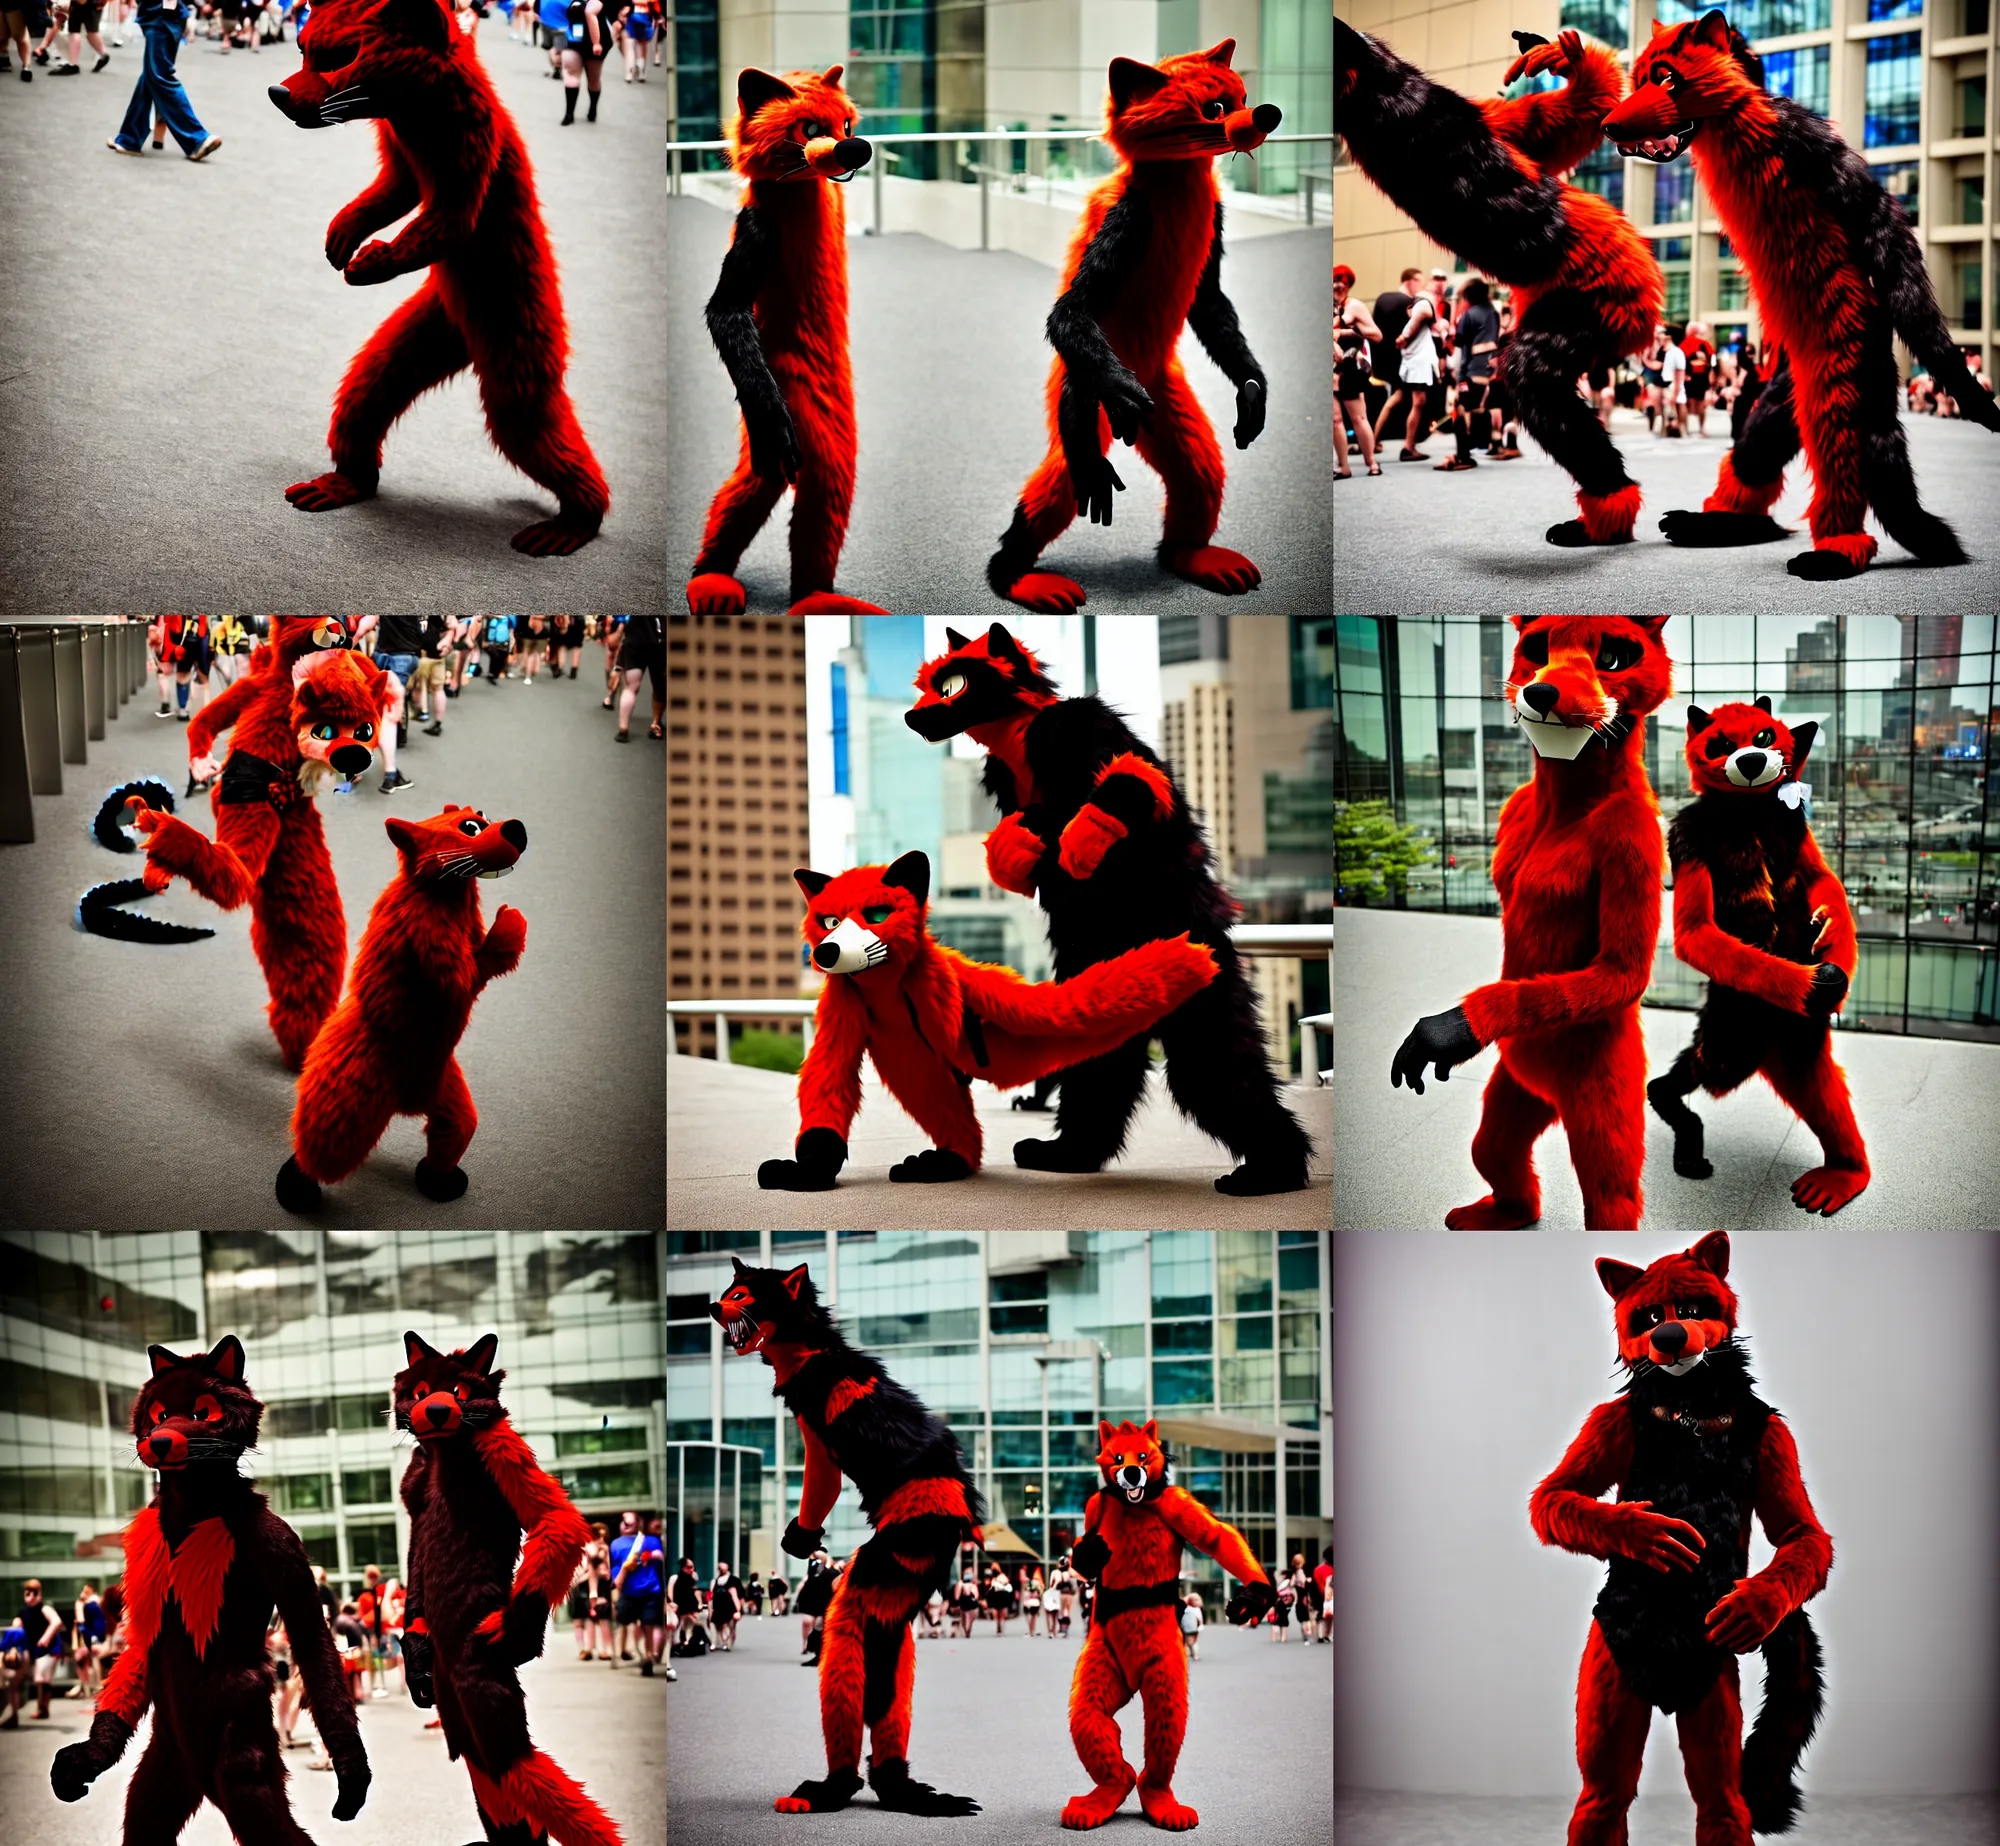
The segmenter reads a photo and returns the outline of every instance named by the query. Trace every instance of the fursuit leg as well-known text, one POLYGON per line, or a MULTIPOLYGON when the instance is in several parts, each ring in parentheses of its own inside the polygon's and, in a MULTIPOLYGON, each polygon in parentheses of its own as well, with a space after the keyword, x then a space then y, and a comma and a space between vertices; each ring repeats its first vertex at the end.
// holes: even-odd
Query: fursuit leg
POLYGON ((1217 948, 1218 971, 1215 979, 1156 1027, 1165 1054, 1168 1090, 1179 1109, 1244 1163, 1234 1172, 1216 1179, 1217 1191, 1247 1197, 1307 1187, 1310 1138, 1280 1099, 1259 1023, 1257 1000, 1230 948, 1217 948))
POLYGON ((1446 1228, 1468 1230, 1525 1228, 1539 1219, 1540 1195, 1532 1154, 1534 1141, 1557 1117, 1555 1105, 1523 1086, 1501 1059, 1484 1090, 1482 1120, 1473 1142, 1472 1159, 1492 1190, 1480 1200, 1447 1212, 1446 1228))
POLYGON ((1697 1044, 1684 1049, 1668 1072, 1648 1083, 1646 1094, 1652 1107, 1674 1134, 1674 1172, 1683 1178, 1702 1179, 1712 1176, 1713 1166, 1704 1156, 1704 1126, 1702 1118, 1682 1100, 1701 1087, 1697 1044))
POLYGON ((538 1846, 544 1834, 559 1846, 623 1846, 619 1828, 575 1780, 533 1746, 527 1729, 523 1694, 513 1668, 470 1652, 448 1664, 440 1659, 437 1677, 439 1710, 447 1738, 463 1754, 481 1821, 493 1846, 538 1846))
POLYGON ((1165 1830, 1189 1830, 1200 1824, 1197 1811, 1177 1800, 1170 1785, 1184 1738, 1187 1710, 1187 1659, 1170 1617, 1155 1617, 1149 1610, 1144 1618, 1147 1658, 1141 1673, 1139 1690, 1143 1701, 1145 1756, 1138 1792, 1142 1809, 1150 1823, 1165 1830))
POLYGON ((1670 543, 1691 548, 1723 547, 1762 543, 1789 535, 1770 514, 1783 488, 1785 471, 1801 449, 1790 362, 1781 359, 1778 370, 1757 396, 1730 451, 1722 459, 1716 486, 1697 513, 1673 509, 1662 516, 1659 527, 1670 543))
POLYGON ((1620 454, 1592 408, 1577 394, 1576 379, 1600 358, 1603 343, 1597 310, 1587 292, 1559 286, 1531 302, 1506 356, 1512 389, 1523 426, 1575 480, 1580 517, 1548 528, 1547 542, 1572 547, 1630 542, 1641 503, 1641 490, 1626 471, 1620 454))
POLYGON ((1017 1167, 1067 1173, 1093 1173, 1119 1154, 1143 1090, 1148 1066, 1148 1034, 1138 1035, 1113 1051, 1065 1070, 1057 1110, 1057 1137, 1052 1140, 1031 1138, 1018 1141, 1012 1150, 1017 1167))
POLYGON ((1162 540, 1157 554, 1163 569, 1221 595, 1243 595, 1257 588, 1262 580, 1257 566, 1242 553, 1209 544, 1219 520, 1225 481, 1224 458, 1210 421, 1188 384, 1177 360, 1170 357, 1163 374, 1148 385, 1156 407, 1151 425, 1141 430, 1135 446, 1143 459, 1161 476, 1166 492, 1162 540))
MULTIPOLYGON (((841 421, 815 412, 794 416, 801 458, 789 533, 791 557, 790 614, 887 613, 878 606, 835 592, 834 584, 850 520, 856 468, 855 435, 852 408, 848 403, 841 421)), ((801 388, 786 394, 800 412, 816 400, 801 380, 801 388)))
POLYGON ((122 1846, 176 1846, 180 1833, 204 1798, 170 1732, 157 1721, 128 1787, 122 1846))
POLYGON ((1675 1714, 1685 1778, 1697 1810, 1696 1846, 1753 1846, 1750 1813, 1741 1791, 1742 1718, 1736 1661, 1732 1657, 1700 1703, 1675 1714))
POLYGON ((334 874, 317 810, 302 802, 289 809, 251 904, 251 941, 271 993, 267 1016, 288 1070, 301 1071, 312 1042, 338 1003, 346 965, 346 930, 334 874))
POLYGON ((1636 1793, 1653 1708, 1627 1689, 1597 1623, 1593 1620, 1580 1669, 1577 1696, 1577 1755, 1583 1786, 1571 1819, 1566 1846, 1627 1846, 1627 1813, 1636 1793))
POLYGON ((1966 562, 1966 555, 1950 525, 1921 506, 1899 411, 1901 385, 1887 328, 1882 329, 1879 341, 1872 337, 1863 355, 1862 474, 1869 505, 1888 534, 1926 565, 1951 566, 1966 562))
POLYGON ((480 363, 479 382, 487 424, 493 442, 510 463, 558 499, 558 514, 517 531, 509 541, 514 549, 536 557, 572 554, 597 535, 610 504, 608 487, 566 391, 560 366, 539 360, 532 364, 502 364, 495 354, 480 363))
POLYGON ((426 1113, 426 1153, 414 1172, 415 1184, 425 1196, 442 1203, 462 1196, 470 1183, 459 1162, 477 1128, 477 1111, 455 1056, 448 1059, 426 1113))
MULTIPOLYGON (((1073 612, 1087 601, 1083 587, 1066 576, 1033 568, 1043 552, 1074 520, 1078 509, 1060 441, 1052 440, 1049 451, 1026 483, 1009 528, 987 567, 988 582, 996 595, 1030 609, 1061 613, 1073 612)), ((1100 417, 1102 440, 1109 447, 1109 430, 1100 417)))
POLYGON ((1117 1811, 1139 1778, 1125 1761, 1115 1715, 1135 1693, 1110 1649, 1102 1625, 1091 1623, 1073 1675, 1069 1709, 1071 1737, 1079 1759, 1096 1784, 1090 1793, 1070 1799, 1062 1810, 1061 1825, 1078 1830, 1101 1826, 1117 1811))
POLYGON ((1802 439, 1816 488, 1807 513, 1814 549, 1786 561, 1789 574, 1815 581, 1841 580, 1861 574, 1877 552, 1877 541, 1864 530, 1867 500, 1863 482, 1863 413, 1865 356, 1861 351, 1833 348, 1817 355, 1794 374, 1802 439))
POLYGON ((740 431, 738 463, 711 503, 702 543, 686 593, 691 614, 740 614, 747 607, 747 592, 733 574, 744 551, 764 525, 786 488, 782 479, 761 477, 752 466, 748 433, 740 431))
POLYGON ((845 1808, 863 1785, 859 1772, 865 1704, 866 1664, 862 1638, 863 1619, 848 1576, 842 1575, 826 1615, 819 1669, 819 1695, 828 1773, 824 1780, 802 1782, 790 1795, 777 1798, 774 1807, 780 1813, 824 1812, 845 1808))
POLYGON ((909 1614, 896 1621, 869 1620, 864 1626, 863 1650, 866 1663, 864 1707, 871 1734, 869 1783, 881 1808, 933 1818, 967 1817, 980 1811, 980 1803, 967 1797, 945 1793, 911 1778, 908 1761, 914 1653, 909 1614))
POLYGON ((1558 1102, 1583 1200, 1587 1230, 1637 1230, 1643 1203, 1641 1181, 1644 1161, 1646 1104, 1644 1047, 1637 1018, 1629 1016, 1599 1026, 1601 1052, 1579 1061, 1579 1068, 1558 1102))
POLYGON ((1831 1051, 1831 1033, 1820 1035, 1816 1051, 1774 1058, 1762 1067, 1768 1082, 1818 1138, 1825 1163, 1801 1175, 1791 1186, 1794 1203, 1803 1210, 1830 1217, 1867 1187, 1871 1176, 1870 1162, 1853 1113, 1845 1078, 1831 1051))
POLYGON ((286 1772, 281 1759, 267 1696, 249 1704, 225 1690, 229 1711, 220 1728, 214 1768, 214 1799, 227 1820, 238 1846, 313 1846, 312 1841, 292 1815, 285 1790, 286 1772))

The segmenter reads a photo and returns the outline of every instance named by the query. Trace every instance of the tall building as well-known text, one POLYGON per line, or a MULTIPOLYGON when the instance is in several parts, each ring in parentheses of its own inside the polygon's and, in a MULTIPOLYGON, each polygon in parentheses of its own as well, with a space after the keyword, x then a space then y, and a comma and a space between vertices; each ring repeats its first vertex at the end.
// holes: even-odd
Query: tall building
MULTIPOLYGON (((1989 376, 1996 370, 1996 336, 1985 304, 1993 300, 1995 232, 1989 208, 1997 146, 1990 103, 1996 16, 1990 0, 1736 0, 1724 9, 1763 59, 1768 89, 1794 98, 1830 121, 1913 219, 1941 305, 1963 349, 1977 349, 1989 376)), ((1493 96, 1517 50, 1509 34, 1522 28, 1550 37, 1572 26, 1629 57, 1651 37, 1651 17, 1669 24, 1701 16, 1703 0, 1515 0, 1511 7, 1465 6, 1456 0, 1338 0, 1337 12, 1440 80, 1470 97, 1493 96)), ((1616 203, 1651 240, 1666 279, 1668 318, 1709 322, 1723 341, 1738 328, 1762 338, 1743 272, 1686 158, 1664 166, 1621 158, 1605 143, 1580 167, 1576 182, 1616 203)), ((1430 270, 1440 255, 1358 171, 1337 160, 1334 181, 1335 238, 1369 300, 1410 264, 1430 270)))
MULTIPOLYGON (((799 990, 798 892, 791 871, 809 861, 804 640, 800 623, 784 617, 669 616, 668 621, 668 853, 668 999, 796 997, 799 990)), ((714 1056, 716 1033, 711 1019, 669 1018, 680 1053, 714 1056)))
POLYGON ((911 849, 926 852, 936 876, 943 836, 941 750, 912 732, 903 719, 917 696, 913 684, 925 657, 922 616, 879 616, 851 619, 850 644, 837 658, 844 695, 835 708, 845 712, 848 790, 854 798, 855 864, 887 863, 911 849))
POLYGON ((297 1232, 273 1233, 9 1233, 0 1246, 0 1532, 0 1602, 17 1609, 22 1579, 39 1576, 48 1603, 68 1608, 86 1579, 101 1588, 122 1569, 122 1529, 154 1492, 157 1477, 139 1465, 128 1426, 132 1399, 149 1374, 148 1344, 191 1355, 233 1332, 246 1346, 246 1382, 265 1405, 258 1446, 242 1464, 337 1587, 354 1594, 367 1564, 402 1575, 409 1529, 396 1489, 413 1448, 389 1423, 392 1378, 404 1365, 402 1333, 410 1328, 445 1350, 497 1331, 510 1419, 589 1519, 662 1509, 665 1444, 660 1274, 663 1234, 297 1232))
MULTIPOLYGON (((1331 1236, 1312 1232, 668 1233, 668 1441, 681 1452, 684 1501, 667 1507, 669 1542, 708 1574, 733 1520, 735 1545, 722 1550, 738 1571, 787 1566, 776 1541, 797 1508, 803 1453, 795 1423, 772 1398, 769 1368, 728 1353, 706 1308, 729 1283, 731 1255, 763 1267, 808 1264, 819 1294, 853 1343, 866 1348, 949 1424, 991 1513, 1044 1561, 1060 1555, 1081 1535, 1085 1500, 1099 1485, 1097 1420, 1155 1419, 1174 1448, 1179 1483, 1244 1532, 1254 1555, 1267 1565, 1300 1550, 1314 1561, 1331 1535, 1331 1236)), ((828 1546, 837 1557, 868 1536, 852 1488, 843 1491, 828 1522, 828 1546)), ((1198 1584, 1215 1585, 1216 1566, 1190 1551, 1182 1567, 1198 1584)))

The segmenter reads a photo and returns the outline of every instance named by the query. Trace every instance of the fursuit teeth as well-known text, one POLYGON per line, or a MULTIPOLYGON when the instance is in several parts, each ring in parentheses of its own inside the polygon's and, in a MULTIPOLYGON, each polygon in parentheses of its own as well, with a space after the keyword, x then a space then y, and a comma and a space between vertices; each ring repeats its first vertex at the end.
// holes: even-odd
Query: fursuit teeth
MULTIPOLYGON (((114 880, 93 886, 82 895, 74 915, 78 929, 111 940, 159 946, 180 945, 214 937, 214 929, 171 923, 122 907, 152 894, 142 879, 114 880)), ((141 778, 118 786, 107 794, 93 818, 90 831, 99 844, 117 853, 137 852, 136 840, 121 823, 125 807, 136 798, 163 812, 172 813, 176 804, 172 789, 156 778, 141 778)))

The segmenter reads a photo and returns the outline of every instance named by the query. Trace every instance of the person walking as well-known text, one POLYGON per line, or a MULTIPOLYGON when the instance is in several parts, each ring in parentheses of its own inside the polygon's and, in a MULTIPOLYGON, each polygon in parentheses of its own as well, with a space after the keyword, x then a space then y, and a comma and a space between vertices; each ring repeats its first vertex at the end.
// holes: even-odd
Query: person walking
POLYGON ((1420 461, 1428 458, 1418 445, 1427 408, 1440 380, 1439 336, 1447 332, 1440 302, 1443 282, 1440 278, 1433 293, 1422 296, 1413 303, 1407 321, 1396 343, 1401 352, 1400 381, 1409 399, 1404 441, 1397 456, 1400 461, 1420 461))
POLYGON ((611 17, 601 0, 567 0, 561 66, 565 97, 564 126, 574 122, 579 87, 587 85, 589 98, 586 121, 596 122, 601 95, 603 64, 611 49, 611 17))
POLYGON ((1022 1610, 1026 1620, 1027 1632, 1031 1638, 1035 1636, 1046 1586, 1040 1566, 1036 1563, 1027 1575, 1021 1591, 1022 1610))
POLYGON ((657 35, 655 16, 661 0, 630 0, 618 24, 626 82, 646 82, 648 49, 657 35))
POLYGON ((1075 1571, 1069 1554, 1065 1554, 1061 1561, 1060 1602, 1060 1619, 1061 1635, 1065 1640, 1069 1637, 1078 1586, 1081 1580, 1075 1571))
POLYGON ((526 630, 521 639, 522 665, 522 678, 524 687, 532 687, 536 681, 549 650, 549 618, 539 613, 526 617, 526 630))
POLYGON ((631 1529, 612 1542, 613 1588, 617 1598, 616 1618, 620 1626, 620 1654, 623 1655, 623 1639, 635 1626, 639 1631, 641 1677, 652 1677, 665 1647, 664 1622, 663 1549, 658 1535, 641 1527, 636 1513, 621 1514, 621 1528, 629 1521, 631 1529))
POLYGON ((1203 1603, 1198 1591, 1191 1587, 1186 1593, 1179 1618, 1185 1656, 1191 1662, 1199 1660, 1198 1644, 1203 1622, 1203 1603))
POLYGON ((1313 1574, 1318 1596, 1317 1626, 1319 1639, 1325 1644, 1332 1641, 1333 1615, 1333 1546, 1329 1544, 1324 1548, 1322 1561, 1313 1574))
POLYGON ((423 652, 425 619, 410 614, 363 619, 358 631, 366 633, 372 621, 375 632, 374 663, 392 677, 393 704, 384 719, 379 740, 385 766, 380 791, 385 794, 399 793, 413 786, 411 779, 398 768, 397 751, 408 743, 408 688, 423 652))
POLYGON ((717 1570, 710 1589, 709 1625, 717 1651, 732 1651, 740 1607, 740 1591, 727 1562, 718 1562, 717 1570))
POLYGON ((1688 364, 1687 356, 1680 343, 1681 329, 1668 329, 1661 352, 1663 434, 1670 439, 1679 439, 1685 436, 1688 364))
POLYGON ((965 1568, 952 1592, 951 1608, 959 1639, 969 1639, 979 1612, 982 1600, 980 1588, 971 1569, 965 1568))
POLYGON ((1407 394, 1399 382, 1400 349, 1397 343, 1417 297, 1421 294, 1421 270, 1411 266, 1402 272, 1398 286, 1379 294, 1371 314, 1381 331, 1381 339, 1372 342, 1372 378, 1382 384, 1387 395, 1375 417, 1373 432, 1378 451, 1383 447, 1391 419, 1407 408, 1407 394))
POLYGON ((8 1714, 0 1729, 16 1729, 24 1685, 32 1680, 36 1701, 35 1720, 48 1721, 54 1671, 63 1648, 63 1621, 55 1605, 44 1602, 40 1580, 31 1577, 24 1582, 13 1623, 22 1637, 11 1650, 15 1659, 7 1674, 8 1714))
POLYGON ((625 623, 618 662, 623 685, 619 697, 616 742, 627 743, 630 722, 642 678, 651 678, 653 718, 648 735, 656 739, 664 737, 666 641, 663 616, 631 615, 625 623))
POLYGON ((496 685, 508 677, 509 660, 514 648, 517 617, 511 614, 486 616, 483 627, 482 642, 486 656, 486 676, 490 684, 496 685))
POLYGON ((187 27, 185 0, 139 0, 138 22, 144 39, 144 60, 122 126, 106 143, 115 153, 141 157, 153 115, 172 132, 188 160, 203 161, 222 147, 221 138, 209 132, 200 121, 176 72, 176 58, 187 27))
POLYGON ((297 1746, 294 1731, 302 1701, 303 1683, 294 1671, 294 1662, 289 1635, 281 1616, 274 1611, 267 1637, 267 1645, 274 1676, 274 1719, 281 1750, 289 1750, 297 1746))
POLYGON ((1474 275, 1461 286, 1461 309, 1454 327, 1453 342, 1458 364, 1458 390, 1453 422, 1455 453, 1435 466, 1436 471, 1464 471, 1478 466, 1471 453, 1475 445, 1491 448, 1492 436, 1488 402, 1500 332, 1499 315, 1491 305, 1489 287, 1483 279, 1474 275))
POLYGON ((91 1699, 97 1695, 97 1665, 103 1639, 103 1614, 94 1585, 87 1580, 81 1587, 72 1610, 70 1641, 77 1682, 64 1696, 68 1699, 91 1699))
POLYGON ((768 1580, 768 1589, 771 1605, 771 1614, 774 1619, 783 1618, 788 1612, 790 1586, 784 1576, 774 1571, 768 1580))
POLYGON ((68 0, 67 9, 68 49, 66 62, 54 67, 51 75, 81 74, 80 55, 86 38, 97 57, 92 67, 93 74, 103 71, 110 64, 110 54, 100 30, 102 10, 101 0, 68 0))
POLYGON ((457 626, 455 619, 434 613, 424 618, 421 630, 419 652, 410 687, 416 715, 425 735, 435 738, 442 736, 447 683, 449 670, 446 656, 450 652, 457 626))
POLYGON ((1052 1572, 1042 1594, 1042 1606, 1047 1637, 1053 1641, 1058 1638, 1057 1630, 1061 1596, 1060 1589, 1061 1573, 1059 1568, 1052 1572))
POLYGON ((1372 343, 1382 339, 1382 327, 1350 296, 1356 273, 1343 262, 1333 269, 1334 325, 1336 380, 1333 437, 1336 454, 1336 479, 1352 478, 1346 425, 1351 425, 1369 476, 1379 476, 1382 472, 1377 459, 1374 432, 1367 415, 1366 396, 1371 366, 1372 343))
POLYGON ((808 1561, 806 1578, 800 1589, 795 1606, 804 1624, 802 1664, 817 1667, 824 1641, 824 1620, 831 1603, 838 1575, 827 1552, 822 1549, 816 1551, 808 1561))
POLYGON ((1004 1634, 1006 1622, 1014 1612, 1017 1600, 1017 1592, 1011 1574, 1005 1566, 995 1565, 991 1579, 989 1597, 995 1624, 996 1637, 1004 1634))
POLYGON ((1713 377, 1716 353, 1706 324, 1691 321, 1681 345, 1686 364, 1685 389, 1687 409, 1695 419, 1697 438, 1705 438, 1705 425, 1713 377))

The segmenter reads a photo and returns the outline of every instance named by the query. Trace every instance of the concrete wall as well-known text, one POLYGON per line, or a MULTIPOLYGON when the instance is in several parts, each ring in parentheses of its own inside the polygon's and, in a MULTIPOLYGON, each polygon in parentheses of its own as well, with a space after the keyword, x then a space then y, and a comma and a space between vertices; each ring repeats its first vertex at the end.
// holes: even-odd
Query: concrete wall
POLYGON ((723 0, 719 21, 719 56, 726 110, 733 99, 737 73, 747 65, 777 72, 799 69, 821 71, 846 59, 849 42, 849 9, 846 0, 723 0))

